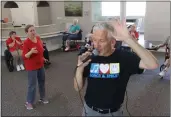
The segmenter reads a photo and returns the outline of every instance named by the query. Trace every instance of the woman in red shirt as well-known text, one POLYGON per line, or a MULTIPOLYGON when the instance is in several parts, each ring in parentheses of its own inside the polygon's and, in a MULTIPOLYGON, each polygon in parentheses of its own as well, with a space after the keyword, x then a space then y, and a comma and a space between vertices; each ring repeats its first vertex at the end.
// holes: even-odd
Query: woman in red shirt
POLYGON ((130 28, 130 33, 133 38, 133 39, 138 40, 139 36, 139 34, 136 30, 136 26, 134 25, 133 24, 130 28))
POLYGON ((6 40, 6 44, 14 59, 16 65, 17 71, 24 70, 25 69, 23 65, 23 61, 21 55, 22 57, 22 48, 23 44, 19 36, 18 38, 16 35, 16 32, 15 31, 11 31, 9 34, 10 37, 6 40))
POLYGON ((40 100, 39 101, 45 104, 49 102, 45 99, 45 75, 44 66, 44 62, 47 61, 43 56, 43 50, 44 52, 43 45, 43 44, 39 36, 36 35, 36 33, 35 29, 33 25, 27 25, 25 29, 25 31, 27 34, 28 38, 24 41, 23 52, 22 56, 23 56, 24 61, 26 70, 28 71, 28 90, 27 97, 26 108, 29 110, 33 109, 33 104, 35 99, 36 91, 36 85, 38 79, 39 88, 40 98, 40 100))

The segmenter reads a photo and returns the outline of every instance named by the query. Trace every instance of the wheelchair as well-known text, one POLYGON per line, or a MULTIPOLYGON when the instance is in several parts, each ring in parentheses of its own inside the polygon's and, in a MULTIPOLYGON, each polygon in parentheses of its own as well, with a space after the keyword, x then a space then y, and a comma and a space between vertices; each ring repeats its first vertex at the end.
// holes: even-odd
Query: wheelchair
MULTIPOLYGON (((167 65, 165 65, 166 60, 170 59, 170 36, 169 36, 162 45, 156 46, 155 47, 153 44, 151 48, 147 48, 145 49, 150 50, 159 51, 157 50, 161 47, 164 47, 165 45, 165 58, 164 62, 160 67, 160 71, 161 73, 164 69, 165 71, 165 67, 166 69, 167 65)), ((161 78, 162 80, 164 76, 161 76, 161 78)), ((159 72, 159 74, 160 74, 160 73, 159 72)))
POLYGON ((49 58, 49 54, 48 50, 46 46, 46 44, 47 43, 43 42, 44 53, 43 54, 45 59, 49 60, 48 61, 44 63, 44 67, 47 68, 51 63, 49 58))
MULTIPOLYGON (((164 63, 160 66, 160 72, 161 72, 168 66, 164 64, 168 58, 169 60, 170 58, 170 49, 167 45, 165 51, 165 59, 164 63)), ((162 75, 161 79, 165 78, 163 77, 162 75)))
MULTIPOLYGON (((12 55, 10 51, 9 50, 9 46, 6 47, 8 48, 4 51, 5 63, 9 72, 13 72, 14 71, 14 67, 13 60, 14 60, 12 55)), ((44 63, 45 68, 47 68, 51 63, 49 57, 49 53, 46 46, 46 43, 43 42, 44 54, 43 52, 44 58, 48 60, 49 61, 44 63)))
MULTIPOLYGON (((79 50, 80 46, 80 44, 76 41, 81 40, 82 40, 82 32, 83 32, 80 28, 80 30, 77 35, 78 35, 78 37, 71 40, 70 43, 70 47, 69 51, 75 50, 79 50)), ((61 46, 62 51, 66 52, 65 51, 65 47, 66 49, 65 42, 66 44, 66 39, 70 34, 71 33, 63 32, 59 32, 63 34, 62 41, 62 48, 61 46)))
POLYGON ((7 69, 10 71, 8 72, 13 72, 14 71, 13 58, 13 57, 10 51, 9 52, 9 47, 7 45, 7 48, 4 52, 5 59, 5 63, 7 67, 7 69))

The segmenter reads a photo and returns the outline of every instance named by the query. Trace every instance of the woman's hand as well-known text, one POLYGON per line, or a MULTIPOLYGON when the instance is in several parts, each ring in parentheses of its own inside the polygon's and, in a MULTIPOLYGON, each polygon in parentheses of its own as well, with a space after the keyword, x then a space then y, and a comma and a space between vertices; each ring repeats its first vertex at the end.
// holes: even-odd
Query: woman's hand
POLYGON ((30 50, 32 54, 33 53, 38 53, 38 50, 37 52, 36 47, 35 47, 30 50))
POLYGON ((49 62, 48 61, 47 59, 43 58, 45 63, 49 62))

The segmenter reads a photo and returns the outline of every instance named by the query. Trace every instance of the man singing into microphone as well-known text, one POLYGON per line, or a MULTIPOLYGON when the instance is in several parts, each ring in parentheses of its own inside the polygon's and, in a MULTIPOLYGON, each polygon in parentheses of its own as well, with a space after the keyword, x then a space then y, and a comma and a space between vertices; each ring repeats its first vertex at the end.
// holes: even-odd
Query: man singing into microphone
POLYGON ((92 37, 94 46, 94 48, 98 50, 99 55, 92 58, 92 59, 85 62, 82 62, 92 53, 88 52, 84 53, 78 57, 78 62, 75 76, 74 81, 74 87, 76 91, 79 91, 83 88, 86 78, 88 83, 86 93, 84 98, 85 102, 84 105, 83 116, 123 116, 122 107, 127 84, 131 75, 137 73, 141 69, 156 69, 158 66, 158 61, 150 52, 145 49, 134 40, 131 37, 125 23, 121 23, 120 20, 115 20, 107 23, 101 23, 94 26, 92 37), (120 49, 116 49, 111 46, 111 44, 115 44, 116 40, 122 41, 126 43, 133 49, 136 54, 124 51, 120 49))

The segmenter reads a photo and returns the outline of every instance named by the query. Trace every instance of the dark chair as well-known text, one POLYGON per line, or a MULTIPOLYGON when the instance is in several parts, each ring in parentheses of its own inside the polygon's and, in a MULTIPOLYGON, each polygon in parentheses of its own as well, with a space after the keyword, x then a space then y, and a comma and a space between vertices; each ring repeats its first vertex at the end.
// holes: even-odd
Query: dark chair
POLYGON ((13 57, 10 51, 9 52, 9 47, 7 45, 7 49, 4 51, 5 63, 9 71, 9 72, 13 72, 14 71, 13 58, 13 57))
POLYGON ((50 60, 49 57, 49 53, 47 49, 46 44, 47 43, 43 42, 44 53, 42 54, 44 54, 44 58, 48 60, 49 61, 50 60))
POLYGON ((49 61, 44 63, 45 68, 47 68, 51 63, 49 57, 49 52, 46 46, 46 44, 47 43, 43 42, 44 54, 43 52, 44 58, 48 60, 49 61))

